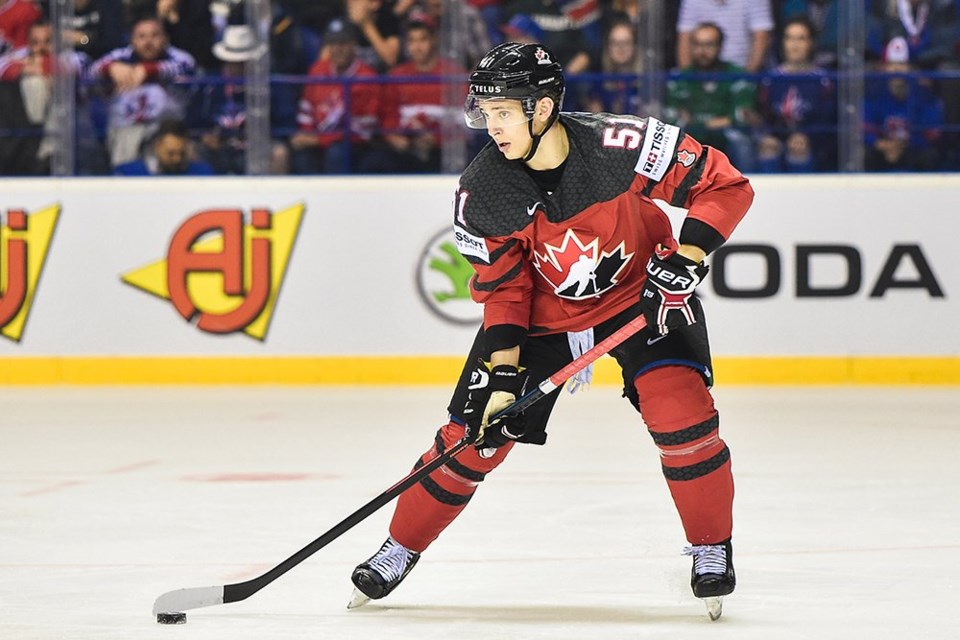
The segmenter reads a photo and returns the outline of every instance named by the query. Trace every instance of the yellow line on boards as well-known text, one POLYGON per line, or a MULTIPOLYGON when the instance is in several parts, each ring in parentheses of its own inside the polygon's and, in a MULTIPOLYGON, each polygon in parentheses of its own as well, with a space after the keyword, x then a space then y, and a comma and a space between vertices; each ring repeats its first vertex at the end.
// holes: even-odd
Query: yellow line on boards
MULTIPOLYGON (((307 385, 454 385, 463 363, 462 357, 449 356, 174 357, 0 357, 0 384, 21 385, 277 384, 307 385)), ((782 357, 717 357, 714 362, 717 385, 832 385, 960 385, 960 357, 810 357, 786 356, 782 357)), ((612 358, 605 358, 597 363, 594 383, 600 385, 620 385, 620 372, 612 358)))

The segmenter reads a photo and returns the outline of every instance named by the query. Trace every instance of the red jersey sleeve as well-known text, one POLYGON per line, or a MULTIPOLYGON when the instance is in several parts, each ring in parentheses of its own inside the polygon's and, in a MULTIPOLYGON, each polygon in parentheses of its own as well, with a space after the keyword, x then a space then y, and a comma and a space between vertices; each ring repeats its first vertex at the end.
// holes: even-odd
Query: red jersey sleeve
POLYGON ((730 162, 726 155, 717 149, 703 145, 677 128, 650 117, 644 139, 644 144, 637 164, 638 184, 644 195, 688 210, 687 218, 692 224, 685 223, 680 241, 699 245, 709 253, 728 239, 753 202, 754 192, 748 180, 730 162), (656 146, 655 135, 661 135, 663 157, 659 166, 649 149, 656 146))
POLYGON ((469 225, 465 213, 470 204, 470 192, 460 189, 457 193, 454 229, 457 247, 461 254, 472 266, 475 272, 470 282, 470 292, 474 301, 484 306, 484 329, 500 325, 513 325, 528 330, 530 322, 533 286, 533 274, 520 240, 514 236, 486 236, 469 225))

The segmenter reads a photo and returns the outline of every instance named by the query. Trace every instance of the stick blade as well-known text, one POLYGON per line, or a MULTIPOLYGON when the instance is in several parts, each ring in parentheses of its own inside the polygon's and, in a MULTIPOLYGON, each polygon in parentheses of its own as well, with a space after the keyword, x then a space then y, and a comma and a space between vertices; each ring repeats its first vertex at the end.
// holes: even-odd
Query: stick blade
POLYGON ((185 588, 167 592, 158 597, 153 606, 153 614, 173 612, 181 612, 191 609, 223 604, 224 586, 185 588))

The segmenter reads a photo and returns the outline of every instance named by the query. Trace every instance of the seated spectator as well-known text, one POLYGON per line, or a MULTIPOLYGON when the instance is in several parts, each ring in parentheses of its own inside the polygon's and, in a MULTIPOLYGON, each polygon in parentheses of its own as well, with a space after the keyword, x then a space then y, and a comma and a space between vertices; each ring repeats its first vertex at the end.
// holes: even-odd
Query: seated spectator
POLYGON ((142 142, 150 137, 161 119, 183 119, 185 99, 184 93, 173 86, 174 81, 191 76, 195 69, 194 59, 186 52, 169 45, 160 22, 154 18, 144 18, 135 23, 131 31, 130 45, 113 50, 93 63, 87 73, 91 79, 101 81, 110 93, 110 99, 107 129, 107 144, 112 167, 138 158, 142 142))
POLYGON ((761 81, 758 94, 758 102, 764 128, 758 147, 757 170, 761 172, 801 172, 835 170, 836 158, 837 95, 836 85, 831 77, 814 63, 815 35, 813 26, 805 17, 794 17, 784 25, 782 41, 782 57, 784 62, 769 72, 761 81))
POLYGON ((780 4, 779 15, 780 23, 784 25, 792 19, 800 17, 806 18, 813 27, 816 34, 816 46, 813 58, 814 63, 821 67, 828 69, 836 68, 837 62, 839 35, 839 9, 837 0, 785 0, 780 4))
POLYGON ((210 50, 214 42, 214 24, 209 0, 131 0, 129 9, 134 21, 147 17, 156 17, 160 22, 171 46, 189 53, 194 59, 199 71, 217 70, 218 62, 210 50))
POLYGON ((0 4, 0 54, 11 49, 16 49, 27 46, 30 26, 42 17, 42 13, 39 7, 33 2, 29 0, 2 0, 0 4))
POLYGON ((370 157, 362 171, 379 171, 393 173, 439 173, 441 166, 441 152, 444 123, 459 122, 465 90, 453 110, 445 101, 445 84, 437 81, 417 81, 417 76, 437 77, 458 75, 463 77, 466 72, 460 65, 439 55, 437 25, 433 17, 422 12, 413 11, 405 30, 405 48, 408 61, 392 69, 388 77, 398 80, 407 78, 405 82, 387 84, 384 88, 381 117, 386 153, 378 159, 379 166, 370 166, 370 157))
POLYGON ((606 35, 604 48, 599 67, 595 71, 613 76, 591 84, 583 106, 587 111, 623 114, 646 115, 646 106, 647 97, 641 76, 644 67, 643 60, 637 46, 637 36, 633 24, 624 18, 611 25, 606 35))
POLYGON ((909 60, 909 45, 904 37, 892 39, 886 49, 882 70, 891 76, 878 87, 869 87, 865 101, 866 153, 865 166, 868 171, 933 171, 938 168, 940 157, 937 145, 943 132, 943 110, 941 102, 928 87, 905 75, 912 69, 909 60))
MULTIPOLYGON (((222 40, 213 46, 213 53, 221 61, 224 83, 205 88, 202 118, 211 128, 202 135, 199 153, 220 175, 245 175, 247 153, 246 122, 247 116, 244 63, 255 60, 266 53, 266 44, 257 42, 255 33, 249 25, 230 25, 225 28, 222 40)), ((271 157, 269 173, 275 175, 288 173, 289 155, 286 145, 279 141, 273 141, 271 148, 271 157)))
POLYGON ((336 18, 329 25, 324 35, 325 48, 329 51, 328 57, 319 59, 310 69, 309 76, 315 79, 328 79, 334 82, 308 83, 304 89, 299 105, 298 119, 299 131, 289 139, 293 152, 291 162, 293 174, 342 174, 355 170, 377 127, 380 102, 380 90, 378 85, 367 82, 346 83, 335 80, 369 79, 377 77, 376 71, 357 58, 358 34, 352 23, 336 18), (349 86, 349 113, 345 97, 345 86, 349 86))
POLYGON ((49 116, 52 93, 51 62, 51 43, 52 31, 49 23, 41 20, 32 24, 29 30, 27 44, 11 51, 0 58, 0 130, 9 130, 11 134, 0 137, 0 175, 45 175, 49 173, 50 145, 42 145, 45 124, 49 116))
POLYGON ((665 117, 683 128, 703 144, 715 147, 726 153, 736 167, 745 172, 752 171, 754 157, 750 135, 750 127, 759 120, 755 110, 755 86, 746 80, 725 76, 745 73, 744 69, 719 58, 724 34, 716 24, 706 23, 695 28, 691 36, 692 65, 682 70, 678 79, 668 80, 665 117), (724 74, 723 78, 703 77, 703 74, 724 74))
POLYGON ((880 0, 875 3, 873 29, 868 32, 867 47, 874 60, 881 57, 888 42, 897 37, 904 38, 908 45, 911 65, 925 69, 936 69, 943 63, 955 60, 957 52, 955 48, 958 43, 958 4, 956 0, 880 0))
POLYGON ((119 165, 114 168, 114 175, 131 176, 202 176, 213 175, 213 170, 207 163, 194 159, 186 127, 181 121, 167 120, 160 123, 148 148, 140 159, 119 165))
POLYGON ((83 53, 91 59, 98 58, 115 48, 122 46, 124 35, 122 19, 122 4, 120 0, 74 0, 74 9, 72 17, 64 18, 64 33, 66 38, 72 45, 75 51, 83 53))
POLYGON ((727 0, 720 2, 713 0, 681 0, 677 28, 677 66, 683 68, 693 65, 692 37, 697 26, 704 23, 714 23, 724 33, 723 48, 719 53, 719 58, 753 73, 759 72, 764 67, 774 25, 770 0, 727 0))
POLYGON ((512 0, 503 7, 508 26, 504 30, 507 38, 511 38, 510 26, 535 24, 534 41, 541 43, 552 50, 568 76, 587 72, 599 57, 601 48, 600 22, 601 12, 598 0, 586 0, 582 2, 570 2, 562 0, 512 0))

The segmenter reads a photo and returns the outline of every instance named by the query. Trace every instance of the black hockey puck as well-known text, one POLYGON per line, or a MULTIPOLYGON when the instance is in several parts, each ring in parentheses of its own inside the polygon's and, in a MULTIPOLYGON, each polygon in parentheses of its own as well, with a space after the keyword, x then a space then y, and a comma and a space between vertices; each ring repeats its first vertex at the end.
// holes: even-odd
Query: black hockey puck
POLYGON ((169 625, 170 624, 186 624, 186 613, 182 612, 171 612, 167 613, 157 613, 157 623, 169 625))

